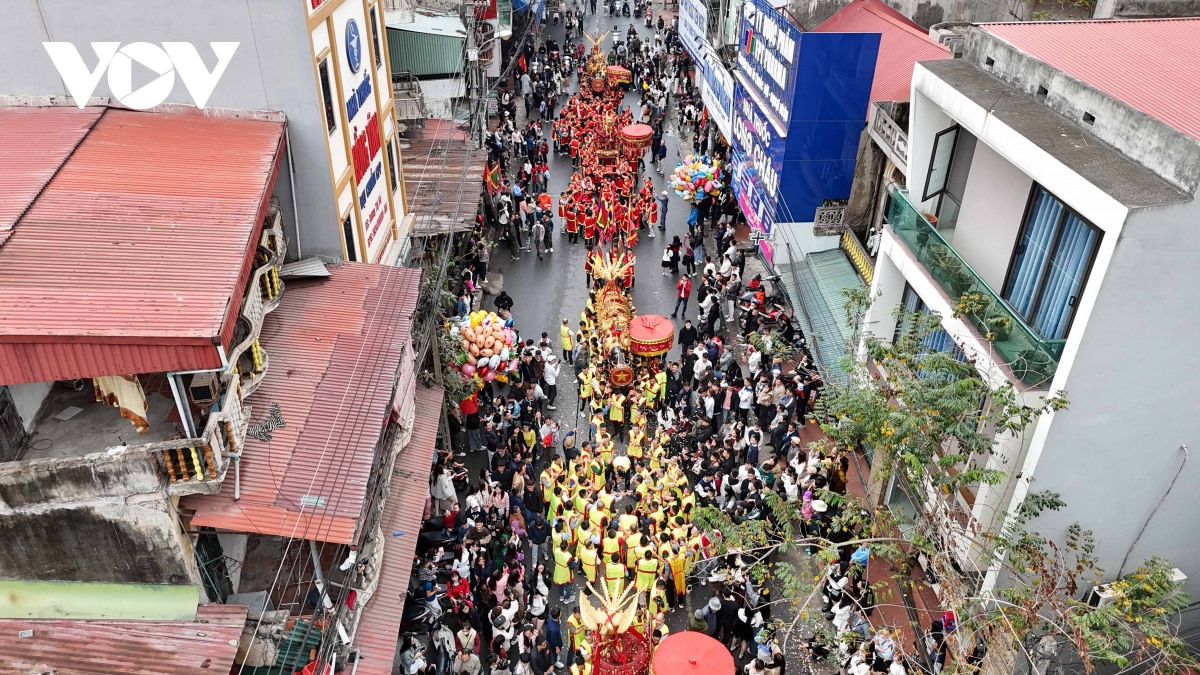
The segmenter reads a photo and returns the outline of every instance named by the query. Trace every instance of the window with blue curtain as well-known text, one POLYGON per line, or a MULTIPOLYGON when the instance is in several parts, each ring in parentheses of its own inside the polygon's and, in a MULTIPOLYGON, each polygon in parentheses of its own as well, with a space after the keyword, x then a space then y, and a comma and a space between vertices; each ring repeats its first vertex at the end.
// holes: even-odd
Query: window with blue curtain
MULTIPOLYGON (((922 339, 921 344, 926 353, 935 352, 945 352, 950 353, 958 360, 963 362, 967 360, 965 354, 944 328, 940 328, 930 332, 922 339)), ((908 312, 914 313, 929 314, 930 311, 921 298, 910 285, 906 284, 902 299, 902 304, 908 312)), ((902 334, 911 329, 912 323, 912 318, 906 316, 902 322, 897 325, 894 341, 899 339, 902 334)))
POLYGON ((1018 314, 1045 339, 1060 339, 1065 336, 1091 265, 1094 252, 1099 243, 1100 233, 1044 188, 1036 186, 1018 245, 1015 251, 1003 297, 1018 314))

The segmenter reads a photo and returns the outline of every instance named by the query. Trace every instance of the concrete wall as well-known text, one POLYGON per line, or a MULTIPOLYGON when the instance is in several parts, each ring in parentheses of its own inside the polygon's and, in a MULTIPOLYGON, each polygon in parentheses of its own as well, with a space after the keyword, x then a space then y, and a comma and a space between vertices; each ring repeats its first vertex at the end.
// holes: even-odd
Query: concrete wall
POLYGON ((27 433, 32 433, 38 412, 43 402, 53 386, 54 382, 35 383, 12 385, 8 385, 9 392, 27 433))
MULTIPOLYGON (((325 131, 314 75, 303 4, 297 0, 111 0, 93 3, 70 0, 8 0, 0 30, 0 95, 68 95, 66 88, 41 42, 62 41, 74 43, 89 70, 97 60, 88 43, 95 41, 144 42, 191 41, 210 70, 216 63, 209 41, 240 42, 205 107, 280 111, 286 114, 291 137, 303 252, 341 258, 342 252, 327 157, 325 131)), ((296 223, 285 162, 276 189, 284 216, 286 231, 295 253, 296 223)), ((167 102, 195 105, 179 77, 167 102)), ((151 80, 150 70, 135 65, 133 89, 151 80)), ((101 78, 93 97, 110 97, 106 76, 101 78)))
POLYGON ((83 458, 40 460, 0 464, 0 556, 0 578, 123 583, 171 584, 200 583, 189 543, 181 533, 154 456, 135 450, 121 453, 99 453, 83 458))
POLYGON ((1039 87, 1047 89, 1043 103, 1059 114, 1079 125, 1132 160, 1142 165, 1185 193, 1193 194, 1200 183, 1200 142, 1048 65, 1036 60, 981 29, 973 28, 968 36, 964 58, 986 72, 1019 89, 1031 97, 1037 98, 1039 87), (1082 122, 1084 112, 1096 117, 1092 125, 1082 122), (989 58, 993 60, 992 66, 986 65, 989 58))
MULTIPOLYGON (((1095 532, 1100 563, 1111 580, 1184 459, 1181 444, 1200 449, 1200 417, 1196 413, 1200 382, 1192 375, 1200 370, 1200 355, 1191 338, 1200 328, 1200 316, 1195 311, 1195 252, 1200 245, 1200 233, 1194 225, 1200 218, 1200 204, 1193 202, 1172 207, 1131 213, 1115 249, 1066 385, 1071 408, 1055 415, 1042 452, 1024 467, 1035 478, 1030 490, 1059 492, 1068 505, 1063 511, 1042 516, 1033 528, 1057 537, 1074 520, 1095 532)), ((1194 496, 1200 488, 1200 461, 1191 459, 1130 556, 1125 572, 1150 555, 1165 556, 1190 577, 1186 587, 1193 595, 1200 592, 1200 521, 1195 517, 1194 496)), ((1191 612, 1183 617, 1193 623, 1200 619, 1191 612)))
POLYGON ((977 143, 957 223, 950 243, 995 291, 1001 292, 1032 184, 1031 179, 984 143, 977 143))

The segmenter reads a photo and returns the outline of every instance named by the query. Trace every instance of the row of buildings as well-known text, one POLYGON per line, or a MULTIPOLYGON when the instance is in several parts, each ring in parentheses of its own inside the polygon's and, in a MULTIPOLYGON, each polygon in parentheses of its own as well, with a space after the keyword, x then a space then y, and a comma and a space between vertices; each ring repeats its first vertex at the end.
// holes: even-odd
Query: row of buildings
MULTIPOLYGON (((998 485, 969 485, 953 494, 932 496, 892 479, 881 499, 908 523, 933 523, 958 533, 960 558, 969 563, 971 535, 1000 528, 1031 491, 1059 493, 1068 508, 1042 515, 1031 527, 1059 538, 1074 521, 1095 532, 1099 564, 1111 580, 1154 554, 1170 559, 1189 579, 1197 574, 1199 522, 1188 516, 1190 492, 1200 486, 1200 470, 1186 460, 1198 432, 1189 375, 1200 365, 1191 344, 1197 188, 1200 184, 1200 83, 1186 56, 1200 54, 1200 18, 1107 19, 1115 15, 1166 14, 1187 8, 1102 2, 1077 20, 1017 22, 1023 15, 987 16, 971 3, 944 7, 955 21, 1001 20, 979 24, 931 22, 921 8, 875 0, 776 7, 766 0, 720 3, 681 0, 680 29, 709 110, 731 152, 734 191, 762 256, 780 276, 828 378, 845 381, 839 357, 861 353, 843 310, 843 288, 868 286, 873 300, 862 330, 888 341, 898 336, 895 307, 941 315, 942 329, 924 344, 972 363, 993 389, 1012 384, 1022 401, 1036 407, 1051 393, 1065 392, 1070 408, 1043 415, 1017 437, 997 433, 992 451, 970 458, 971 466, 1001 469, 1008 477, 998 485), (986 307, 971 317, 954 318, 954 308, 966 293, 977 294, 986 307), (824 19, 805 28, 796 16, 824 19)), ((996 570, 983 567, 979 582, 986 589, 997 583, 996 570)))
POLYGON ((413 115, 407 80, 393 76, 385 0, 125 1, 94 3, 19 0, 6 4, 0 38, 0 373, 0 672, 218 672, 291 673, 309 664, 319 643, 322 659, 355 660, 355 672, 387 675, 392 665, 443 407, 443 390, 419 382, 417 316, 426 241, 473 226, 483 167, 458 125, 413 115))

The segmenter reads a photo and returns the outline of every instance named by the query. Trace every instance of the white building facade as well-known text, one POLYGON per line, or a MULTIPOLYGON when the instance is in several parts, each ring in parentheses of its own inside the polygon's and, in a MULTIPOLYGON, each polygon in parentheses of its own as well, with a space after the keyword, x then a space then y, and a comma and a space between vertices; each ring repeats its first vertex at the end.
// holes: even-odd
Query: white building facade
POLYGON ((907 187, 893 187, 871 290, 876 299, 865 321, 866 330, 885 340, 895 339, 895 306, 940 314, 944 332, 925 341, 928 348, 960 354, 996 387, 1008 382, 1033 406, 1052 392, 1065 392, 1069 409, 1041 417, 1019 437, 997 437, 993 455, 971 459, 1005 471, 1010 478, 1002 484, 972 486, 954 497, 975 528, 994 529, 1034 490, 1060 493, 1067 508, 1043 516, 1032 526, 1053 539, 1074 521, 1095 532, 1100 565, 1112 579, 1154 554, 1166 557, 1191 577, 1200 571, 1200 520, 1191 515, 1190 496, 1200 484, 1200 474, 1185 458, 1200 429, 1194 393, 1200 358, 1191 344, 1197 321, 1192 299, 1199 269, 1192 261, 1200 242, 1200 206, 1194 201, 1200 178, 1200 116, 1196 116, 1196 76, 1156 56, 1200 42, 1200 20, 985 24, 971 29, 963 59, 918 64, 914 72, 908 133, 907 187), (961 296, 978 293, 986 305, 974 318, 952 316, 961 296), (1101 43, 1109 53, 1104 59, 1074 58, 1101 43))

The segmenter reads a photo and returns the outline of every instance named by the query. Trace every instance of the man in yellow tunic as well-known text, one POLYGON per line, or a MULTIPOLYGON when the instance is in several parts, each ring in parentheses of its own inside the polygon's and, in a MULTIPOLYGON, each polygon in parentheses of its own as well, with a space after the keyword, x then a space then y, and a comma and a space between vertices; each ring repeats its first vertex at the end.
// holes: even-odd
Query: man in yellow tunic
POLYGON ((570 567, 573 558, 568 549, 568 544, 564 541, 554 552, 554 562, 553 583, 558 586, 560 602, 569 602, 572 598, 573 594, 572 575, 570 567))
POLYGON ((624 591, 626 576, 626 567, 620 563, 620 558, 618 553, 613 553, 610 558, 605 570, 605 579, 610 597, 617 597, 624 591))
POLYGON ((654 556, 649 547, 646 547, 641 558, 637 562, 636 568, 637 572, 636 581, 636 587, 640 593, 648 594, 653 587, 658 574, 660 565, 658 560, 654 556))
POLYGON ((580 544, 581 548, 579 554, 579 558, 583 571, 588 582, 594 584, 596 579, 598 556, 594 543, 589 539, 580 544))

